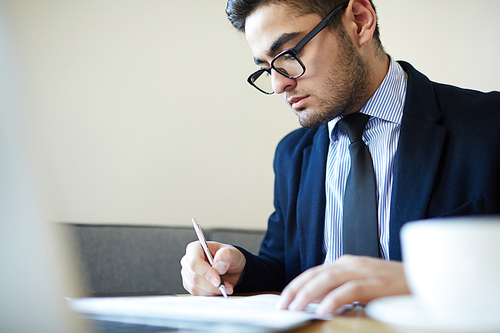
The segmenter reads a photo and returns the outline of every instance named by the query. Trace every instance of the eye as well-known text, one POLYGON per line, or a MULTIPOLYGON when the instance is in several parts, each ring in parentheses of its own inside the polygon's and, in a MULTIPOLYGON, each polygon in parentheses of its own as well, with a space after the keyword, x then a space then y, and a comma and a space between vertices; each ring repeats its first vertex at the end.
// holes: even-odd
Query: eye
POLYGON ((280 73, 286 76, 290 75, 289 74, 286 68, 284 67, 277 67, 276 70, 280 73))

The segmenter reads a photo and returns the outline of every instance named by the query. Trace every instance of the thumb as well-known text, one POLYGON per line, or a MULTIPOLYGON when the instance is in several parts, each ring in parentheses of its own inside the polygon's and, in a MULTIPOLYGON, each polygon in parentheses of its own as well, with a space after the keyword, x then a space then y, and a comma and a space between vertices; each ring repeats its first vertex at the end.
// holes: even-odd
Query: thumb
POLYGON ((215 264, 214 262, 214 267, 220 275, 224 275, 228 270, 230 266, 227 262, 219 260, 220 261, 215 261, 215 259, 214 258, 215 264))
POLYGON ((222 275, 227 273, 232 274, 241 272, 244 268, 246 261, 244 256, 239 250, 234 247, 229 245, 225 245, 220 248, 216 253, 214 260, 214 268, 222 275))

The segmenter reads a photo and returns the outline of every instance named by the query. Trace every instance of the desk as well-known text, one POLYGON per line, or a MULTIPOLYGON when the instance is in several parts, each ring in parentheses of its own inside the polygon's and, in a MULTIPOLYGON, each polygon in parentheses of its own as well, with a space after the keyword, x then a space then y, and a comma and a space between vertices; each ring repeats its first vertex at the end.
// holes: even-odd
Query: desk
MULTIPOLYGON (((328 321, 316 321, 303 327, 291 331, 290 333, 325 333, 329 332, 334 333, 351 333, 358 332, 381 333, 392 333, 401 332, 400 330, 396 331, 390 326, 370 318, 366 316, 362 307, 357 307, 349 311, 328 321)), ((409 330, 404 332, 413 332, 409 330)))

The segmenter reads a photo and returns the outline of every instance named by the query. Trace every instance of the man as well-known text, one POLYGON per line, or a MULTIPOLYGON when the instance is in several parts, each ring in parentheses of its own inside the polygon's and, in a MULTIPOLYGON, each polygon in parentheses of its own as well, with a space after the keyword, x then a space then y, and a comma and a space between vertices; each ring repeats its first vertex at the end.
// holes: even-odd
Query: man
POLYGON ((370 0, 333 1, 291 0, 246 1, 229 0, 226 12, 233 25, 245 34, 257 65, 262 67, 247 80, 261 92, 282 94, 298 117, 303 129, 296 130, 284 138, 277 147, 274 164, 275 176, 275 211, 269 219, 268 228, 258 257, 242 249, 221 243, 209 243, 214 256, 215 269, 208 265, 198 243, 189 244, 181 262, 184 287, 192 294, 217 295, 222 274, 228 293, 255 291, 283 291, 279 307, 301 311, 309 302, 320 302, 318 313, 332 313, 342 305, 356 301, 365 303, 378 297, 409 293, 404 276, 399 243, 399 230, 407 221, 444 216, 500 213, 500 131, 500 93, 486 94, 433 83, 407 63, 394 61, 384 51, 378 35, 376 12, 370 0), (376 258, 351 252, 349 245, 357 242, 342 231, 364 219, 368 199, 354 199, 354 210, 344 205, 351 200, 351 192, 347 190, 351 162, 350 131, 345 122, 361 114, 368 114, 362 138, 371 154, 375 180, 375 215, 376 258), (359 206, 361 217, 349 220, 359 206))

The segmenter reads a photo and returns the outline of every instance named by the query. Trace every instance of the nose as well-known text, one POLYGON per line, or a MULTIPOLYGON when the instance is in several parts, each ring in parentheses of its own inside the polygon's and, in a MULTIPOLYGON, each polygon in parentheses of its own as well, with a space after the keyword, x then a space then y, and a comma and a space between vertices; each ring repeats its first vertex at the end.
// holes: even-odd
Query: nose
POLYGON ((292 79, 284 76, 277 72, 276 70, 272 69, 271 73, 272 85, 273 91, 277 94, 281 94, 285 92, 294 88, 295 88, 296 84, 296 79, 292 79))

